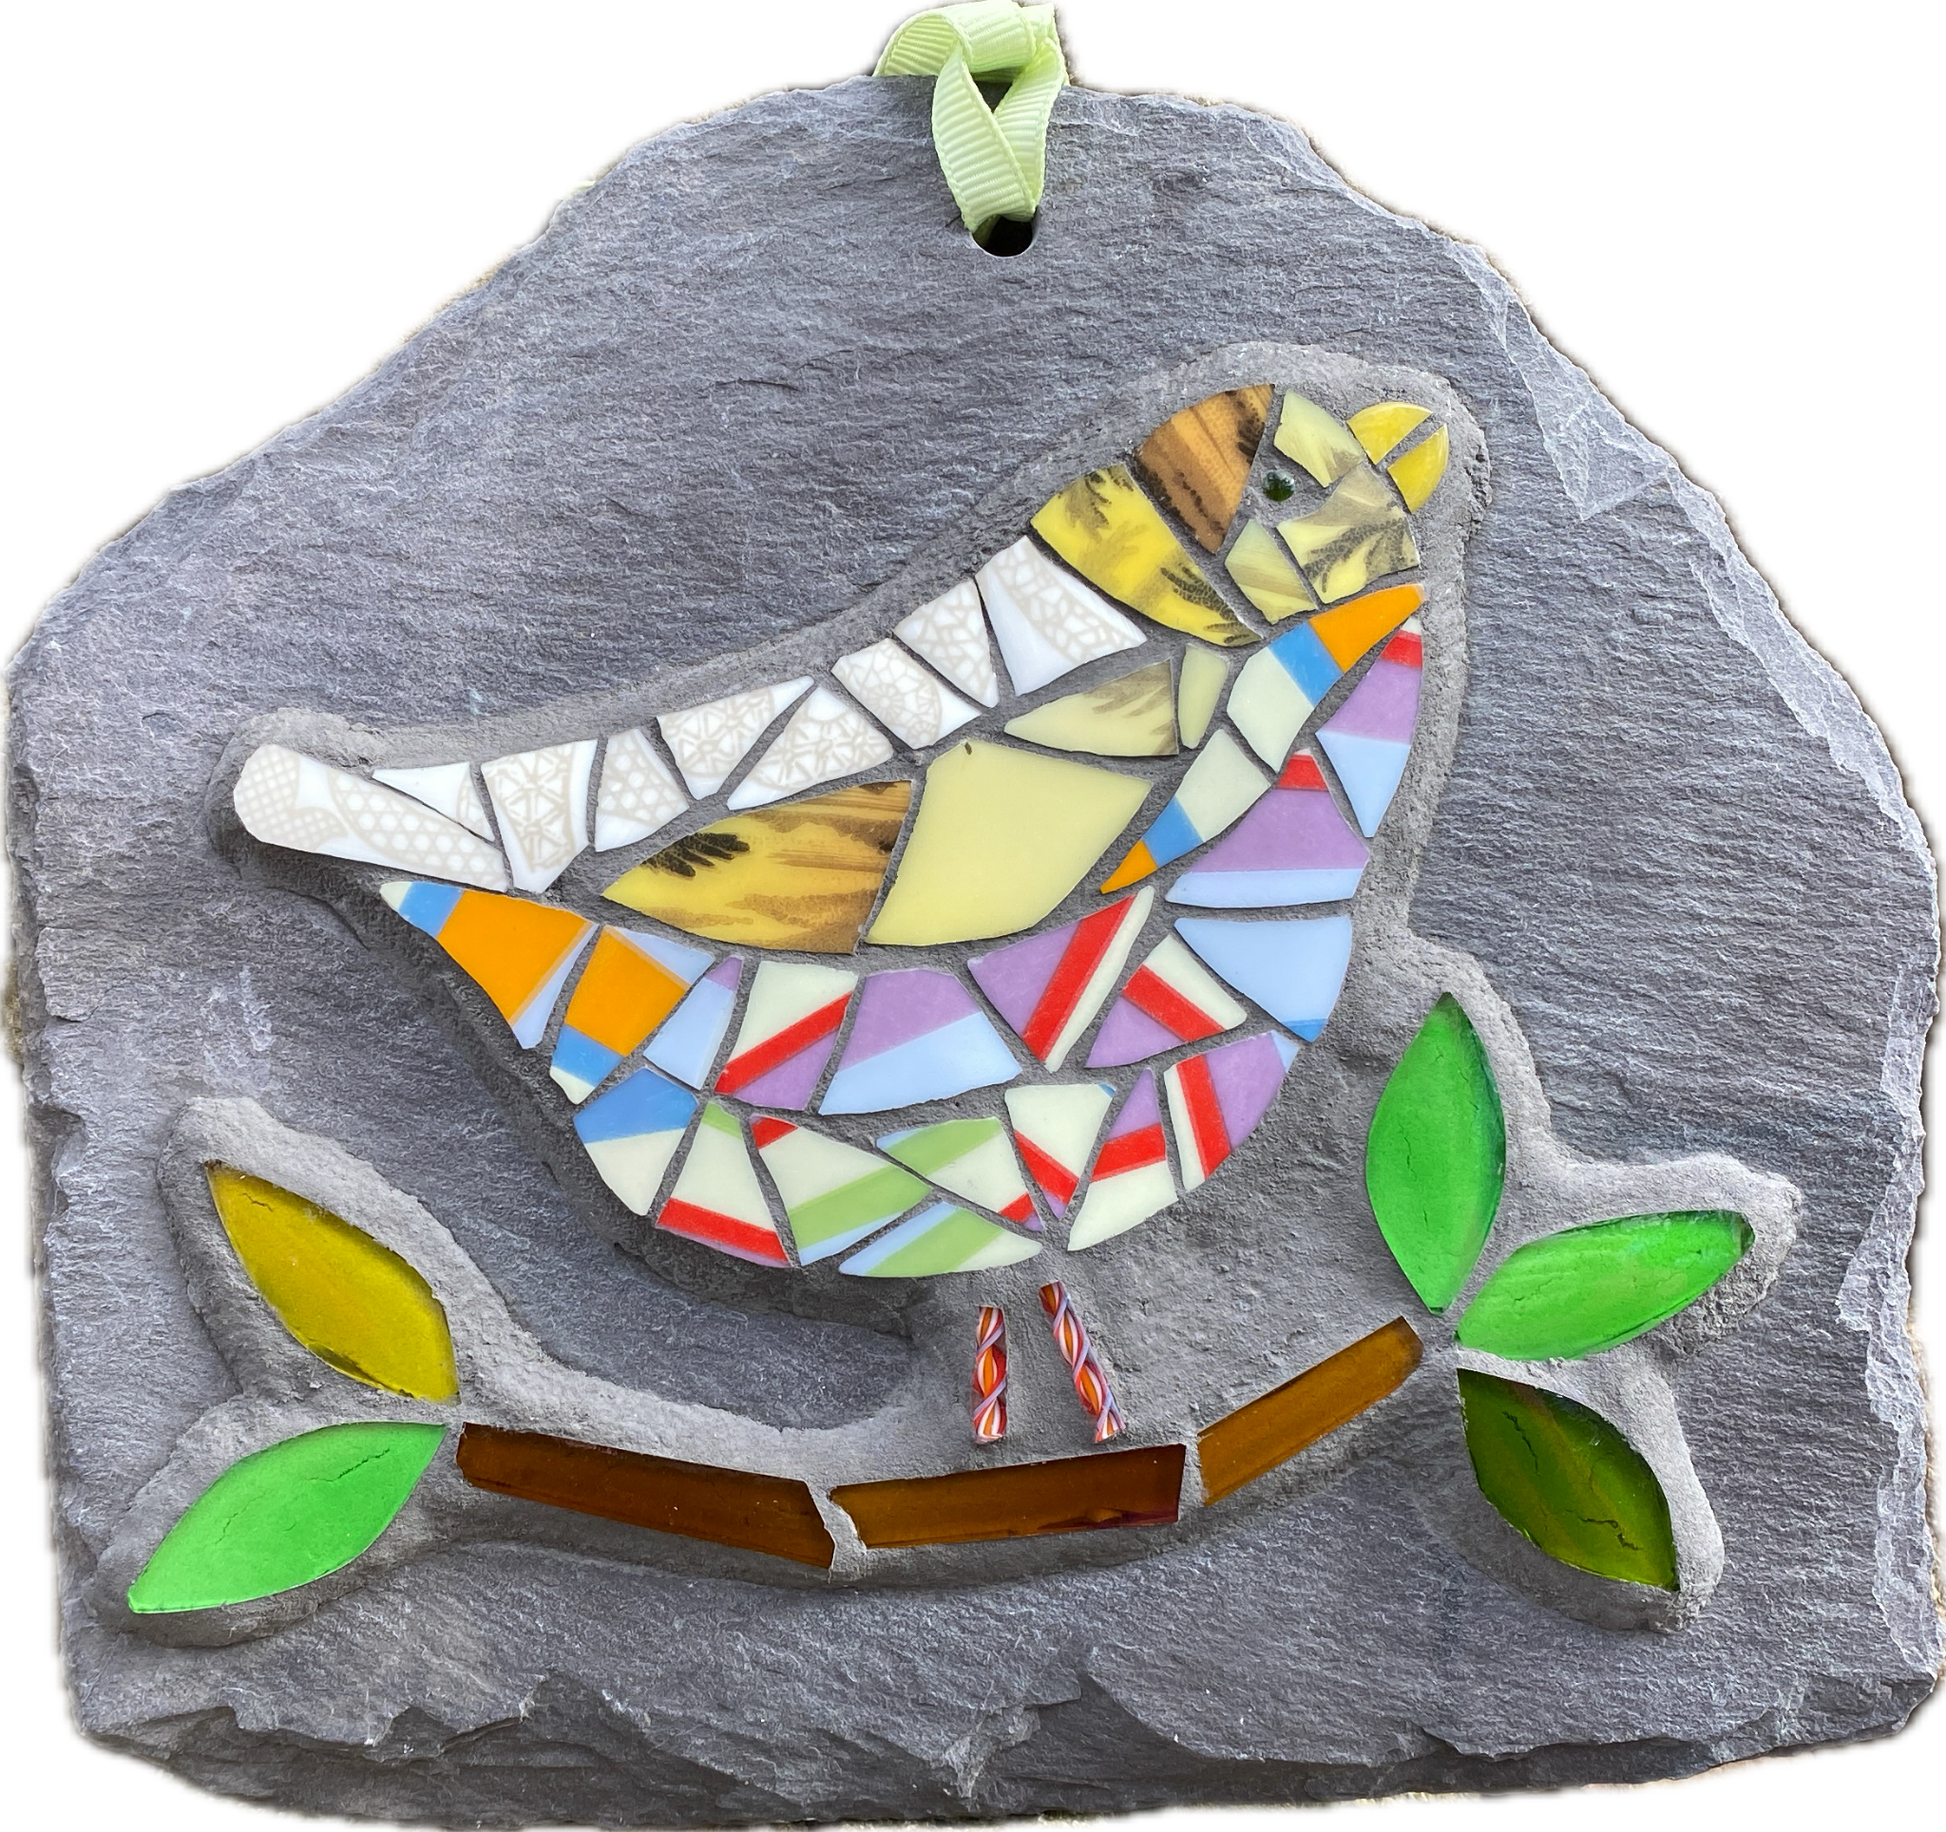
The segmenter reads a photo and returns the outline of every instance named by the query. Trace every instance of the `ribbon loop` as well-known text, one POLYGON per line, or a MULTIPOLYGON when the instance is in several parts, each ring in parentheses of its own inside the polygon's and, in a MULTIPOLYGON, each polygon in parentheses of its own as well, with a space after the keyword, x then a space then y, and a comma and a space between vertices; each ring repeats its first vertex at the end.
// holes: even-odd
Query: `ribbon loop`
POLYGON ((876 67, 874 75, 935 75, 931 129, 941 169, 968 230, 978 237, 996 218, 1031 219, 1039 205, 1045 182, 1045 137, 1051 110, 1068 76, 1051 5, 1021 6, 1013 0, 963 0, 913 17, 897 30, 876 67), (981 78, 1010 85, 997 106, 990 109, 978 86, 981 78))

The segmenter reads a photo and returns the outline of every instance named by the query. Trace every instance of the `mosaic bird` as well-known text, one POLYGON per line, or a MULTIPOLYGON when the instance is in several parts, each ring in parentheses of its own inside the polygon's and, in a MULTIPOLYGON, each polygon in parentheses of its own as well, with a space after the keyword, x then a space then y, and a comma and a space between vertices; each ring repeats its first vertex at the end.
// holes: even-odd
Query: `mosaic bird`
POLYGON ((1031 1287, 1100 1442, 1124 1428, 1110 1378, 1062 1265, 1156 1219, 1225 1166, 1270 1109, 1299 1051, 1329 1022, 1352 951, 1353 902, 1408 758, 1419 710, 1425 581, 1414 523, 1448 470, 1448 430, 1425 405, 1392 399, 1326 405, 1268 382, 1203 398, 1051 496, 1018 535, 945 588, 818 652, 808 632, 790 678, 699 694, 673 677, 644 692, 635 721, 505 755, 432 757, 382 740, 356 759, 259 734, 238 754, 229 798, 257 844, 343 863, 326 893, 381 950, 455 999, 563 1179, 648 1224, 636 1243, 669 1270, 685 1255, 730 1256, 770 1278, 929 1279, 973 1275, 971 1430, 984 1443, 1007 1432, 1006 1304, 1031 1287))

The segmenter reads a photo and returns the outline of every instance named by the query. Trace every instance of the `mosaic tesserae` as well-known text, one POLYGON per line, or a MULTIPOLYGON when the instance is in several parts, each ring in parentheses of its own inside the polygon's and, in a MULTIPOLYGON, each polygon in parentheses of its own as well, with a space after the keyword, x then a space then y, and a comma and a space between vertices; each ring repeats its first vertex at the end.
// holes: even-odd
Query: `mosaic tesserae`
POLYGON ((306 1809, 493 1824, 974 1816, 1641 1778, 1901 1724, 1940 1660, 1903 1270, 1919 1180, 1918 1069, 1937 953, 1931 863, 1876 730, 1739 555, 1718 510, 1547 345, 1480 254, 1359 198, 1285 125, 1241 111, 1053 86, 1032 239, 1004 258, 967 231, 935 140, 935 70, 770 97, 642 144, 340 402, 158 507, 51 605, 11 672, 17 957, 40 1208, 66 1649, 87 1731, 217 1789, 306 1809))

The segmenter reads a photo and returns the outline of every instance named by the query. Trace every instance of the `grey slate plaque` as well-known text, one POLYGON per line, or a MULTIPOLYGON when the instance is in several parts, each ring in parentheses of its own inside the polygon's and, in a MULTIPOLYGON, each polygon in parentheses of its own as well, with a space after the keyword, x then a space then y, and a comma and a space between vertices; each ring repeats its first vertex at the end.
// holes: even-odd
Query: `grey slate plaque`
MULTIPOLYGON (((1923 1418, 1901 1307, 1918 1172, 1917 1071, 1937 950, 1930 863, 1890 761, 1849 692, 1788 628, 1714 508, 1550 349, 1476 255, 1352 196, 1287 127, 1236 111, 1069 92, 1057 107, 1041 233, 1012 261, 970 247, 933 172, 924 83, 858 83, 766 100, 641 146, 358 390, 225 473, 181 492, 103 555, 50 610, 14 669, 12 845, 19 875, 22 1000, 43 1215, 69 1655, 88 1727, 216 1787, 325 1810, 499 1822, 984 1814, 1640 1777, 1897 1725, 1930 1688, 1940 1656, 1923 1511, 1923 1418), (443 1465, 368 1576, 178 1635, 129 1618, 119 1594, 187 1493, 171 1473, 185 1432, 233 1452, 266 1440, 262 1417, 331 1398, 185 1224, 205 1156, 284 1176, 474 1297, 455 1313, 471 1416, 742 1465, 776 1432, 902 1473, 964 1455, 962 1401, 928 1321, 940 1307, 812 1280, 786 1301, 632 1230, 535 1112, 534 1068, 441 1013, 431 958, 391 959, 346 876, 254 847, 227 810, 244 749, 269 732, 354 763, 405 759, 398 733, 480 731, 479 757, 616 724, 638 682, 731 688, 829 662, 1013 537, 1047 492, 1205 391, 1260 379, 1424 397, 1447 413, 1468 495, 1427 549, 1429 685, 1444 736, 1400 792, 1401 853, 1379 854, 1346 1003, 1239 1178, 1215 1179, 1180 1211, 1191 1254, 1145 1233, 1085 1289, 1138 1436, 1205 1392, 1241 1399, 1412 1302, 1357 1205, 1362 1118, 1433 991, 1458 985, 1487 1039, 1526 1176, 1506 1224, 1529 1234, 1601 1212, 1736 1205, 1760 1237, 1741 1287, 1567 1390, 1626 1414, 1670 1495, 1687 1584, 1667 1610, 1563 1581, 1478 1504, 1454 1433, 1448 1344, 1389 1402, 1237 1508, 1161 1530, 966 1549, 880 1568, 843 1537, 828 1579, 603 1524, 558 1531, 481 1505, 443 1465), (1299 1202, 1367 1236, 1305 1264, 1284 1220, 1299 1202), (1253 1250, 1292 1283, 1237 1305, 1253 1250)), ((1075 1420, 1022 1377, 1018 1432, 1041 1455, 1073 1452, 1075 1420)))

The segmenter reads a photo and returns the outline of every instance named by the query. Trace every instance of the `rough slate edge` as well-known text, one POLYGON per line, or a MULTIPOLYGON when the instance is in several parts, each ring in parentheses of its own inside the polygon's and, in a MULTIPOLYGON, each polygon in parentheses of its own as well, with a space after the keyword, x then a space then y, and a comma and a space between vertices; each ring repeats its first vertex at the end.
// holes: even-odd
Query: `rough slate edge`
MULTIPOLYGON (((1727 490, 1714 486, 1681 449, 1662 439, 1628 404, 1593 364, 1581 356, 1547 324, 1527 283, 1491 243, 1432 218, 1415 206, 1401 206, 1357 176, 1309 122, 1249 98, 1239 104, 1252 113, 1264 113, 1302 127, 1313 149, 1357 192, 1388 207, 1394 213, 1415 218, 1442 235, 1482 248, 1499 274, 1510 284, 1543 333, 1596 382, 1609 401, 1643 434, 1673 455, 1686 478, 1710 490, 1726 511, 1726 521, 1749 562, 1770 587, 1790 622, 1847 681, 1886 741, 1916 813, 1925 821, 1928 810, 1900 740, 1850 669, 1808 623, 1788 591, 1754 546, 1727 490)), ((383 345, 375 357, 332 393, 312 403, 301 414, 289 417, 246 446, 240 446, 225 459, 188 474, 190 478, 211 476, 264 443, 286 426, 308 419, 372 372, 436 313, 485 283, 513 251, 504 246, 480 266, 457 280, 383 345)), ((1482 1795, 1428 1795, 1411 1793, 1344 1803, 1292 1803, 1223 1809, 1206 1805, 1160 1809, 1161 1816, 1217 1816, 1221 1818, 1285 1818, 1336 1813, 1370 1813, 1463 1807, 1485 1803, 1482 1795)), ((1585 1791, 1602 1795, 1618 1790, 1630 1797, 1701 1787, 1759 1772, 1795 1768, 1822 1757, 1888 1748, 1910 1733, 1925 1716, 1927 1705, 1923 1705, 1897 1737, 1791 1754, 1725 1766, 1696 1776, 1653 1783, 1615 1783, 1615 1787, 1594 1783, 1585 1791)), ((1946 1470, 1942 1470, 1936 1403, 1938 1381, 1922 1295, 1915 1288, 1909 1306, 1909 1334, 1924 1386, 1934 1403, 1927 1416, 1927 1517, 1937 1547, 1942 1539, 1942 1491, 1946 1491, 1946 1470)), ((719 101, 642 134, 591 168, 593 176, 612 168, 630 147, 669 127, 703 119, 761 95, 799 88, 823 88, 823 84, 774 84, 719 101)), ((0 1016, 0 1036, 11 1059, 19 1053, 18 982, 14 973, 15 963, 11 953, 0 967, 0 1001, 4 1001, 4 1016, 0 1016)), ((153 498, 88 547, 84 554, 35 606, 35 620, 41 606, 78 573, 89 556, 139 522, 173 485, 165 485, 153 498)), ((1162 84, 1098 84, 1083 82, 1085 87, 1109 93, 1167 93, 1205 106, 1233 99, 1208 90, 1185 90, 1162 84)), ((1004 1825, 1061 1828, 1083 1824, 1110 1824, 1143 1818, 1151 1814, 1125 1813, 1087 1820, 1071 1820, 1051 1813, 1005 1821, 1004 1825)), ((1946 1596, 1946 1585, 1937 1558, 1934 1564, 1934 1597, 1946 1596)), ((33 1365, 33 1352, 36 1348, 32 1305, 29 1301, 29 1370, 33 1365)), ((58 1617, 52 1607, 48 1616, 52 1652, 58 1641, 58 1617)), ((35 1461, 39 1472, 39 1410, 35 1410, 35 1461)), ((1923 1238, 1923 1225, 1916 1235, 1911 1264, 1916 1265, 1923 1238)), ((34 619, 29 620, 10 649, 26 639, 34 619)), ((10 1060, 10 1066, 19 1099, 18 1073, 10 1060)), ((1072 34, 1069 30, 1070 62, 1079 62, 1072 48, 1072 34)), ((43 1531, 43 1547, 51 1549, 51 1539, 43 1531)), ((953 1824, 988 1824, 987 1819, 953 1824)), ((914 1822, 871 1822, 877 1824, 918 1824, 914 1822)), ((0 718, 4 718, 4 699, 0 699, 0 718)), ((56 1662, 56 1692, 61 1689, 56 1662)), ((118 1753, 114 1760, 133 1760, 118 1753)), ((43 1504, 43 1525, 48 1520, 43 1504)))
MULTIPOLYGON (((1527 281, 1491 241, 1436 218, 1414 204, 1403 204, 1358 175, 1309 120, 1255 99, 1164 84, 1109 84, 1089 79, 1064 0, 1057 0, 1056 8, 1063 45, 1077 87, 1120 95, 1170 95, 1198 105, 1228 104, 1299 127, 1313 153, 1357 194, 1392 213, 1411 218, 1433 233, 1473 248, 1513 291, 1544 340, 1587 376, 1605 400, 1647 441, 1672 457, 1684 478, 1711 495, 1738 550, 1769 589, 1791 626, 1848 686, 1886 745, 1908 801, 1925 829, 1934 860, 1941 851, 1928 807, 1900 737, 1853 670, 1813 626, 1753 541, 1729 490, 1711 481, 1686 452, 1647 423, 1596 366, 1553 327, 1527 281)), ((1938 1378, 1923 1293, 1914 1282, 1907 1308, 1907 1330, 1928 1402, 1925 1451, 1928 1527, 1934 1541, 1933 1599, 1946 1619, 1946 1571, 1942 1571, 1942 1554, 1946 1554, 1946 1467, 1938 1418, 1938 1378)), ((371 373, 434 315, 487 281, 513 250, 504 246, 426 306, 345 383, 221 459, 174 480, 181 483, 215 475, 286 428, 314 416, 371 373)), ((1474 1805, 1492 1797, 1414 1793, 1361 1801, 1256 1807, 1185 1807, 1159 1810, 1162 1816, 1219 1816, 1223 1818, 1283 1818, 1340 1813, 1366 1813, 1474 1805)), ((1926 1700, 1896 1737, 1791 1754, 1790 1758, 1758 1758, 1676 1781, 1624 1784, 1631 1797, 1717 1783, 1753 1772, 1800 1765, 1803 1760, 1889 1748, 1916 1728, 1933 1700, 1926 1700)), ((825 83, 780 82, 731 95, 637 135, 590 167, 589 181, 610 170, 636 144, 670 128, 700 121, 768 93, 827 88, 825 83)), ((95 553, 137 525, 174 488, 171 482, 90 544, 39 600, 6 653, 9 659, 28 638, 43 606, 74 579, 95 553)), ((8 1043, 8 1066, 19 1116, 23 1094, 16 1055, 19 1046, 18 985, 12 951, 0 964, 0 999, 4 999, 4 1018, 0 1018, 0 1034, 8 1043)), ((1135 1821, 1157 1813, 1121 1813, 1075 1819, 1048 1813, 1026 1818, 955 1820, 951 1824, 1002 1824, 1054 1828, 1135 1821)), ((49 1562, 49 1650, 58 1656, 58 1606, 54 1587, 53 1548, 47 1504, 43 1498, 43 1553, 49 1562)), ((1906 1266, 1911 1272, 1916 1270, 1925 1239, 1926 1187, 1921 1193, 1921 1213, 1906 1266)), ((27 1305, 27 1348, 29 1352, 29 1377, 37 1367, 37 1331, 32 1299, 27 1305)), ((43 1464, 39 1402, 35 1402, 35 1467, 40 1477, 43 1464)), ((53 1681, 62 1701, 62 1717, 69 1718, 56 1656, 53 1681)), ((1926 1117, 1933 1113, 1929 1070, 1922 1104, 1926 1117)), ((100 1753, 148 1769, 151 1765, 117 1752, 100 1753)), ((921 1822, 847 1822, 861 1826, 910 1826, 921 1822)), ((23 1237, 31 1227, 31 1212, 23 1200, 23 1237)), ((1587 1793, 1608 1793, 1603 1783, 1591 1783, 1587 1793)), ((0 698, 0 718, 4 718, 5 700, 0 698)), ((1941 1021, 1934 1017, 1934 1041, 1941 1021)), ((25 1161, 23 1157, 23 1190, 25 1194, 25 1161)), ((8 903, 13 884, 7 883, 8 903)))

